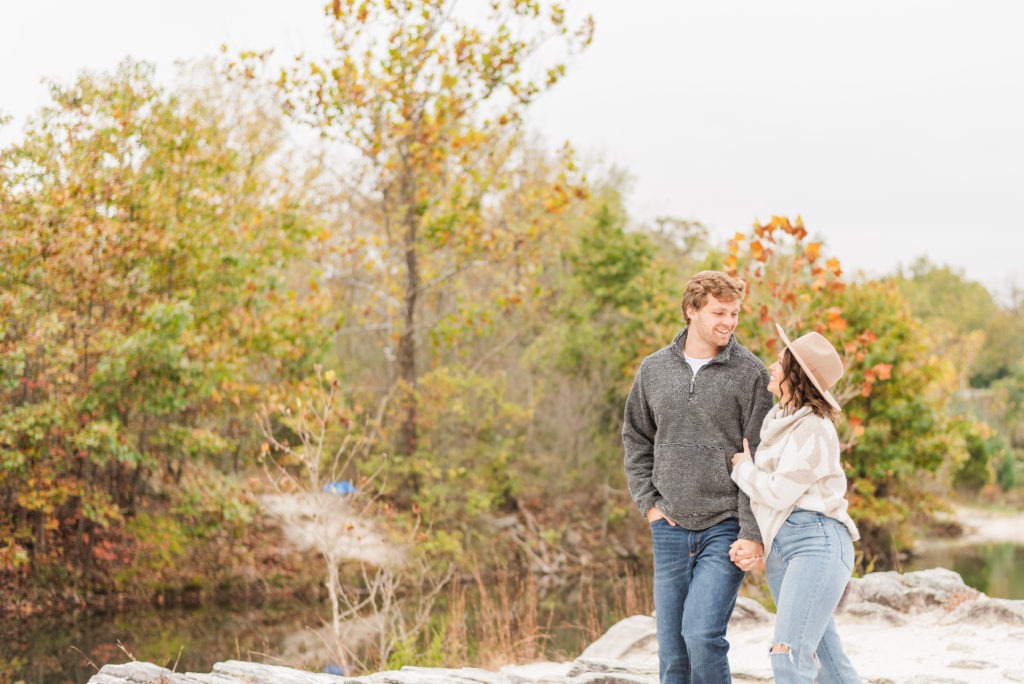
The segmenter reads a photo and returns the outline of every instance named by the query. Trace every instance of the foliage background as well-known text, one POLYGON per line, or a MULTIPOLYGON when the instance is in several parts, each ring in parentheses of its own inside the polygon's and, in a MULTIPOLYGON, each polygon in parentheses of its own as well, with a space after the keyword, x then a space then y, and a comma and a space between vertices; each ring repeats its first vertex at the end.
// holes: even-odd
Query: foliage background
POLYGON ((586 47, 592 26, 567 26, 560 8, 523 1, 500 2, 477 23, 451 16, 444 2, 330 3, 324 16, 334 31, 336 54, 274 73, 266 55, 244 54, 193 70, 186 86, 170 91, 154 84, 152 67, 127 60, 115 71, 52 86, 52 101, 0 158, 0 569, 7 610, 26 604, 63 606, 73 597, 116 594, 144 600, 170 592, 282 582, 282 566, 264 549, 269 533, 257 497, 271 488, 263 467, 303 468, 262 444, 297 436, 282 407, 319 389, 327 367, 339 402, 321 443, 330 454, 358 436, 360 456, 329 474, 355 482, 371 516, 424 561, 412 584, 451 562, 465 574, 511 565, 548 577, 605 562, 648 558, 647 537, 623 485, 619 432, 623 400, 640 359, 669 342, 681 323, 678 299, 688 276, 704 267, 729 270, 750 284, 738 338, 768 362, 778 353, 773 321, 795 334, 818 329, 843 349, 848 370, 838 391, 846 409, 841 427, 853 514, 861 528, 860 569, 897 567, 916 530, 955 497, 1018 497, 1024 432, 1024 325, 1019 291, 1005 304, 952 268, 922 261, 876 280, 846 278, 840 261, 795 218, 777 217, 715 245, 702 225, 669 217, 638 226, 622 207, 628 181, 621 171, 582 166, 569 146, 552 155, 533 143, 522 116, 537 94, 559 80, 571 55, 586 47))

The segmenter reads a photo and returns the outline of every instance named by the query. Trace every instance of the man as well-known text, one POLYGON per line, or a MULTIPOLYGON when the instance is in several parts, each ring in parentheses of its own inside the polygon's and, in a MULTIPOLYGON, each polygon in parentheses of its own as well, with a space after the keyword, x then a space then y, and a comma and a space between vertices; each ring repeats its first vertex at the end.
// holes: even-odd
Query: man
POLYGON ((661 684, 728 684, 731 680, 725 635, 745 569, 753 567, 763 554, 760 534, 747 497, 731 481, 731 459, 747 438, 752 452, 756 450, 762 420, 773 404, 767 388, 769 374, 763 363, 733 337, 746 284, 718 271, 701 271, 688 282, 680 304, 687 324, 669 345, 646 358, 640 365, 625 406, 623 427, 624 463, 629 490, 639 510, 650 522, 654 556, 654 594, 661 684), (731 545, 736 547, 737 565, 730 560, 731 545))

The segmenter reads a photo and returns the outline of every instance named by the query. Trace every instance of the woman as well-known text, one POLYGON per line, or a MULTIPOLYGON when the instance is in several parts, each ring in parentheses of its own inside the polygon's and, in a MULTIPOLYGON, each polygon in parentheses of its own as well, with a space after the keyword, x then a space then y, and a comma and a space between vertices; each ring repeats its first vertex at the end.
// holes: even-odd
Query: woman
MULTIPOLYGON (((842 648, 832 615, 851 576, 854 559, 853 542, 860 536, 847 511, 846 478, 840 462, 840 446, 835 424, 841 408, 829 390, 843 374, 843 363, 833 346, 819 333, 809 333, 790 342, 781 327, 776 327, 785 347, 771 366, 768 390, 779 399, 762 423, 756 463, 744 439, 744 451, 733 456, 732 480, 748 495, 763 538, 768 584, 777 608, 774 638, 770 653, 775 681, 779 684, 826 682, 862 682, 842 648)), ((746 557, 737 549, 732 558, 741 569, 749 569, 761 559, 746 557)))

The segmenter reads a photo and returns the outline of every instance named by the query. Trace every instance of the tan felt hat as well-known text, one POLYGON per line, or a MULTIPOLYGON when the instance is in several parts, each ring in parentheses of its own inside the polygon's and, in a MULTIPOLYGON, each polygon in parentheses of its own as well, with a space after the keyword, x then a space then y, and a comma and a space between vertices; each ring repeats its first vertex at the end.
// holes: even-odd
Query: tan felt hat
POLYGON ((842 360, 833 345, 824 337, 816 332, 808 333, 791 342, 782 328, 776 322, 776 328, 785 345, 808 376, 812 383, 831 406, 838 410, 842 408, 829 390, 842 377, 844 370, 842 360))

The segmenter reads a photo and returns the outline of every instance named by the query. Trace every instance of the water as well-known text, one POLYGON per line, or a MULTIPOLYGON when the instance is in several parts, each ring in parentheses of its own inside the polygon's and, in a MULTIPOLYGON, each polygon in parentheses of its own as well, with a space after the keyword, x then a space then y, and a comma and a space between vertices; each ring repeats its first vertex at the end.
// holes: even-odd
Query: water
POLYGON ((1024 599, 1024 546, 1007 543, 988 543, 968 546, 936 546, 925 551, 903 567, 904 572, 939 567, 948 568, 960 574, 966 584, 994 598, 1024 599))
POLYGON ((0 627, 0 683, 49 684, 84 684, 103 664, 128 662, 133 659, 155 663, 176 671, 209 672, 214 662, 230 659, 256 660, 255 654, 272 653, 293 634, 301 632, 312 611, 293 604, 289 606, 212 606, 198 608, 136 609, 115 614, 76 613, 42 619, 6 619, 0 627))
MULTIPOLYGON (((179 672, 210 672, 214 663, 229 659, 250 660, 319 669, 309 661, 319 642, 311 628, 321 625, 325 615, 323 605, 304 605, 297 600, 282 604, 204 605, 197 608, 133 609, 129 612, 94 615, 79 613, 42 620, 5 620, 0 626, 0 684, 83 684, 105 663, 122 663, 134 659, 155 663, 179 672)), ((649 575, 612 574, 607 578, 568 581, 561 590, 534 597, 540 606, 538 618, 550 637, 545 643, 543 656, 551 660, 576 656, 601 631, 628 614, 649 611, 649 575), (631 594, 635 598, 632 605, 621 604, 622 597, 631 594), (621 602, 617 606, 597 606, 610 601, 621 602)), ((1024 599, 1024 546, 1005 544, 935 547, 903 567, 904 572, 945 566, 959 573, 967 584, 993 597, 1024 599)))
MULTIPOLYGON (((281 604, 206 604, 192 608, 134 608, 117 613, 97 614, 75 613, 48 619, 5 619, 0 626, 0 684, 83 684, 105 664, 136 660, 154 663, 177 672, 209 673, 216 662, 232 659, 274 663, 318 671, 329 664, 323 655, 323 638, 315 632, 330 617, 324 604, 305 604, 297 599, 281 604)), ((512 624, 511 617, 494 618, 495 610, 506 616, 527 614, 530 603, 536 611, 537 625, 524 627, 526 636, 537 639, 537 652, 525 658, 556 660, 574 657, 613 623, 631 613, 650 611, 649 578, 618 570, 598 579, 584 574, 558 583, 551 590, 528 587, 525 592, 517 577, 489 582, 491 607, 481 609, 481 596, 473 583, 465 586, 467 639, 485 651, 496 639, 516 643, 524 636, 513 627, 507 633, 493 634, 493 623, 512 624), (473 623, 484 617, 491 633, 474 632, 473 623)), ((435 611, 446 617, 448 595, 435 604, 435 611)))

